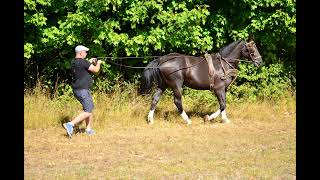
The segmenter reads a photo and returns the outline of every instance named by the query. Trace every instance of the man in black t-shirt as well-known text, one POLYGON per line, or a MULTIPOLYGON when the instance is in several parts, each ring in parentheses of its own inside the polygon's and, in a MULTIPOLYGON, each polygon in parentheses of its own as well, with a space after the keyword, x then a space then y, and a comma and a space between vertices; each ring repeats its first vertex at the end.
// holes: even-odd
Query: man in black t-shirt
POLYGON ((84 46, 80 45, 75 48, 76 55, 74 60, 72 60, 72 67, 71 65, 73 79, 72 86, 74 95, 78 101, 82 104, 83 110, 84 112, 80 113, 76 118, 69 122, 62 124, 66 130, 69 137, 71 138, 73 133, 73 129, 74 125, 79 123, 85 120, 86 124, 86 132, 89 136, 94 134, 92 127, 93 116, 92 111, 94 107, 93 100, 90 91, 92 84, 92 78, 90 72, 96 73, 99 72, 102 61, 95 58, 92 58, 88 61, 84 59, 87 55, 89 48, 84 46))

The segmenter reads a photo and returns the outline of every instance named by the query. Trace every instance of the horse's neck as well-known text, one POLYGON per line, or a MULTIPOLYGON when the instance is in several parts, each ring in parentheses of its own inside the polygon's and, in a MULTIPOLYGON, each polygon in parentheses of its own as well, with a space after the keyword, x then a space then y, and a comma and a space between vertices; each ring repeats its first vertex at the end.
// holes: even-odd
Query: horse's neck
POLYGON ((223 58, 222 62, 225 68, 226 67, 228 68, 226 69, 230 69, 232 68, 237 69, 238 67, 239 61, 236 60, 239 59, 241 55, 234 55, 231 53, 230 55, 226 56, 221 55, 221 58, 223 58), (231 65, 232 67, 229 66, 231 65))
MULTIPOLYGON (((232 52, 226 55, 227 54, 220 54, 221 58, 222 58, 226 61, 228 62, 226 63, 227 62, 223 62, 226 64, 231 64, 233 68, 237 69, 238 67, 239 61, 237 60, 241 58, 241 51, 242 47, 243 46, 239 45, 233 49, 232 52)), ((227 69, 231 68, 230 65, 226 65, 230 68, 227 69)))

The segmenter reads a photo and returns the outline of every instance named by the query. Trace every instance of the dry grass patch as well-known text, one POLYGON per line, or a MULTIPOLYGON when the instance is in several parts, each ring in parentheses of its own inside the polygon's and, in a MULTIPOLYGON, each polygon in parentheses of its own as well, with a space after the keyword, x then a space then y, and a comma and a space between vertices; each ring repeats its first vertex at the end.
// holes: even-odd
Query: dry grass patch
POLYGON ((155 116, 155 124, 151 126, 146 123, 146 117, 150 104, 150 97, 138 97, 134 95, 101 94, 94 96, 96 106, 94 126, 97 132, 96 136, 89 137, 82 133, 78 133, 71 139, 66 138, 65 131, 61 126, 61 122, 76 115, 81 105, 72 98, 67 102, 52 100, 43 97, 25 96, 25 160, 24 165, 25 179, 220 179, 296 179, 296 137, 295 98, 288 98, 277 102, 261 101, 253 103, 228 104, 227 113, 233 123, 225 124, 218 123, 220 116, 216 121, 204 124, 201 115, 216 111, 218 107, 207 107, 203 109, 191 110, 192 104, 185 105, 186 112, 190 114, 193 122, 192 126, 186 126, 176 110, 171 98, 163 98, 159 103, 155 116))

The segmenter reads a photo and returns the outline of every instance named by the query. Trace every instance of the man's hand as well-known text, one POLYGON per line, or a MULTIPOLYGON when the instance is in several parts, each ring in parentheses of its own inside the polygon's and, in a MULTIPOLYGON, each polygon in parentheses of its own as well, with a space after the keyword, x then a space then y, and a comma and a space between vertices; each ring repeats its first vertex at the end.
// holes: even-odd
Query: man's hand
MULTIPOLYGON (((91 63, 96 66, 97 64, 97 58, 92 58, 88 61, 91 63)), ((99 59, 99 61, 100 61, 100 60, 99 59)))
POLYGON ((91 58, 93 59, 88 60, 92 62, 92 65, 89 66, 88 70, 95 73, 99 72, 100 68, 100 66, 102 63, 106 63, 104 61, 98 60, 95 58, 91 58))

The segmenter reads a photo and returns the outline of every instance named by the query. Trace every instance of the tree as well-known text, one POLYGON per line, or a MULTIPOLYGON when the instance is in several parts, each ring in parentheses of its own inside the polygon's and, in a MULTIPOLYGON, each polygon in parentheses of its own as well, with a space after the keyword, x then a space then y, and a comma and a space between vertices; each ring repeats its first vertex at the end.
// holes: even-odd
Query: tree
MULTIPOLYGON (((295 0, 243 0, 239 1, 223 0, 210 1, 204 0, 151 0, 147 1, 135 0, 80 0, 76 1, 64 0, 51 0, 47 1, 41 0, 25 0, 24 8, 25 26, 25 80, 26 85, 33 86, 37 71, 48 86, 53 88, 58 76, 66 81, 70 80, 69 70, 71 60, 74 55, 73 48, 80 43, 90 48, 90 54, 101 57, 110 56, 137 56, 162 55, 174 52, 202 56, 205 51, 215 52, 223 46, 235 40, 246 39, 250 33, 254 35, 256 43, 267 65, 277 63, 287 63, 286 67, 295 77, 295 42, 296 4, 295 0)), ((119 72, 119 68, 108 65, 103 67, 102 73, 96 78, 113 78, 118 74, 132 73, 132 71, 119 72)), ((119 63, 133 65, 144 65, 152 59, 146 59, 139 61, 130 60, 119 63)))

